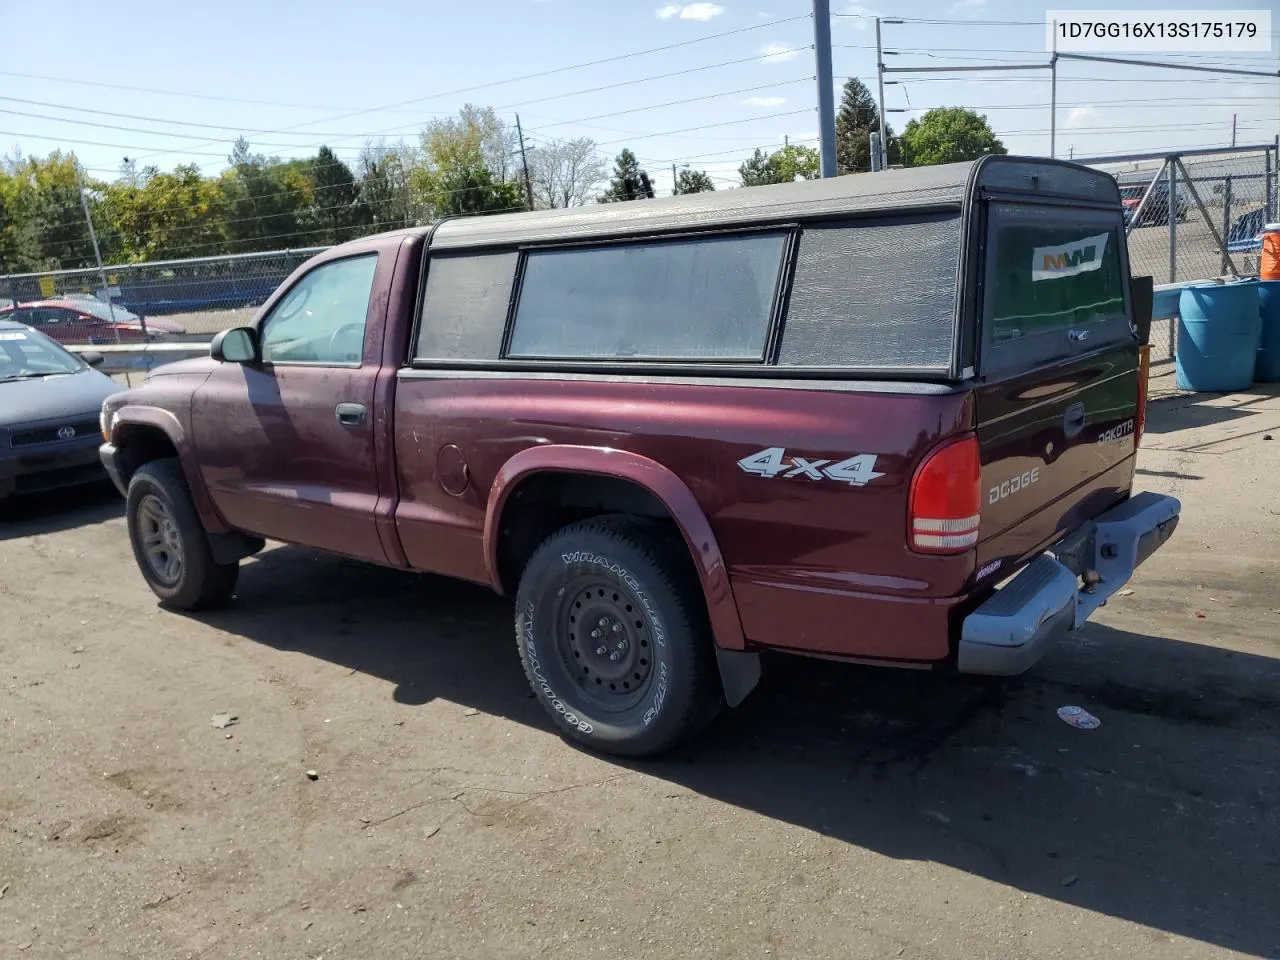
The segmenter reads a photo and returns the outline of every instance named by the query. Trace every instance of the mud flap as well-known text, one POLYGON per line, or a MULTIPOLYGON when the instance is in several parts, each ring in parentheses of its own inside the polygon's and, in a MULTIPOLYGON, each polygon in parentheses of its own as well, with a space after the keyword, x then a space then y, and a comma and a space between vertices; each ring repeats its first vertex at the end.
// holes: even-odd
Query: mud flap
POLYGON ((727 706, 735 707, 742 703, 756 686, 761 676, 761 664, 759 654, 754 652, 727 650, 715 647, 717 663, 727 706))

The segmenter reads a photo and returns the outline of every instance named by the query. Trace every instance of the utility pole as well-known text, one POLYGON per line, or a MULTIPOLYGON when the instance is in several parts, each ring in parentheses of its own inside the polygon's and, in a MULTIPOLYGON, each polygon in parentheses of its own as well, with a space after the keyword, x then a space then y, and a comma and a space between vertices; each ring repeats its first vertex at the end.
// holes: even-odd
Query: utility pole
POLYGON ((881 18, 876 16, 876 44, 878 88, 879 132, 879 162, 878 169, 883 170, 887 168, 887 152, 884 85, 884 73, 885 69, 881 33, 881 18))
MULTIPOLYGON (((120 343, 120 331, 115 318, 114 307, 101 256, 98 242, 88 203, 82 175, 79 171, 77 162, 78 185, 81 203, 100 279, 106 299, 117 343, 120 343)), ((139 316, 143 340, 144 344, 147 336, 145 317, 139 316)))
POLYGON ((835 131, 834 83, 832 73, 831 20, 829 0, 813 0, 813 11, 815 38, 816 76, 818 89, 821 171, 822 178, 836 177, 837 173, 835 131))
POLYGON ((673 180, 672 195, 674 196, 679 194, 678 185, 677 164, 673 162, 672 167, 672 174, 673 180))
POLYGON ((1233 113, 1232 126, 1232 133, 1231 146, 1233 147, 1237 146, 1237 114, 1233 113))
POLYGON ((1051 111, 1050 126, 1050 158, 1055 158, 1056 140, 1056 87, 1058 54, 1056 48, 1057 44, 1056 25, 1056 19, 1051 24, 1052 50, 1050 61, 1051 83, 1051 102, 1050 107, 1051 111))
POLYGON ((533 193, 527 160, 527 153, 519 114, 516 113, 516 121, 521 153, 525 188, 528 210, 532 211, 534 207, 533 193))

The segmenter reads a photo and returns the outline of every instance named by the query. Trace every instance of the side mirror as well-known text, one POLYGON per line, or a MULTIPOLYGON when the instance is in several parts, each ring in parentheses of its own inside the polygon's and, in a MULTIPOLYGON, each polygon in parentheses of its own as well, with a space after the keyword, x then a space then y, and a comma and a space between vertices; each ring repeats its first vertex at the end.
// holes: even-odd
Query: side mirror
POLYGON ((250 327, 238 327, 222 331, 215 336, 210 346, 210 356, 217 361, 244 364, 256 363, 259 358, 258 343, 256 331, 250 327))
POLYGON ((105 358, 102 353, 95 351, 86 351, 80 354, 81 359, 92 367, 99 367, 105 362, 105 358))
POLYGON ((1140 345, 1149 345, 1154 306, 1153 276, 1132 276, 1131 281, 1131 299, 1134 321, 1140 345))

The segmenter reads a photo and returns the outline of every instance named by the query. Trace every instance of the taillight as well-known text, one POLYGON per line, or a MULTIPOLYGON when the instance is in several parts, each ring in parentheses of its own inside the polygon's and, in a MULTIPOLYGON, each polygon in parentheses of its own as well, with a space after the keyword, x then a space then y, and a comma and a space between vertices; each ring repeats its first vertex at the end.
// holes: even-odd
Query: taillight
POLYGON ((945 444, 929 454, 917 469, 912 480, 909 503, 909 544, 916 552, 936 554, 961 554, 973 548, 978 543, 981 505, 981 468, 977 436, 970 435, 945 444))

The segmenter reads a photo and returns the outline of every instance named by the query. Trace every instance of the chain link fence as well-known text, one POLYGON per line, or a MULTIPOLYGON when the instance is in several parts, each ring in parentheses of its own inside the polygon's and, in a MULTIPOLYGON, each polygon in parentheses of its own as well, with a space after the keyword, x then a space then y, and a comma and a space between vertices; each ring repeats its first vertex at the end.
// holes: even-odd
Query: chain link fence
MULTIPOLYGON (((1156 153, 1082 161, 1117 177, 1125 212, 1131 271, 1135 275, 1151 275, 1156 286, 1238 275, 1257 275, 1263 225, 1276 219, 1276 146, 1272 144, 1176 153, 1156 153)), ((1172 360, 1176 338, 1175 320, 1157 320, 1151 325, 1152 360, 1172 360)))
POLYGON ((7 301, 32 305, 25 320, 35 325, 64 323, 58 312, 74 309, 76 300, 89 296, 105 301, 108 295, 115 306, 143 318, 164 318, 190 336, 206 337, 236 323, 259 306, 300 265, 326 247, 108 266, 104 269, 107 287, 104 291, 101 272, 93 268, 0 276, 0 305, 7 301))

